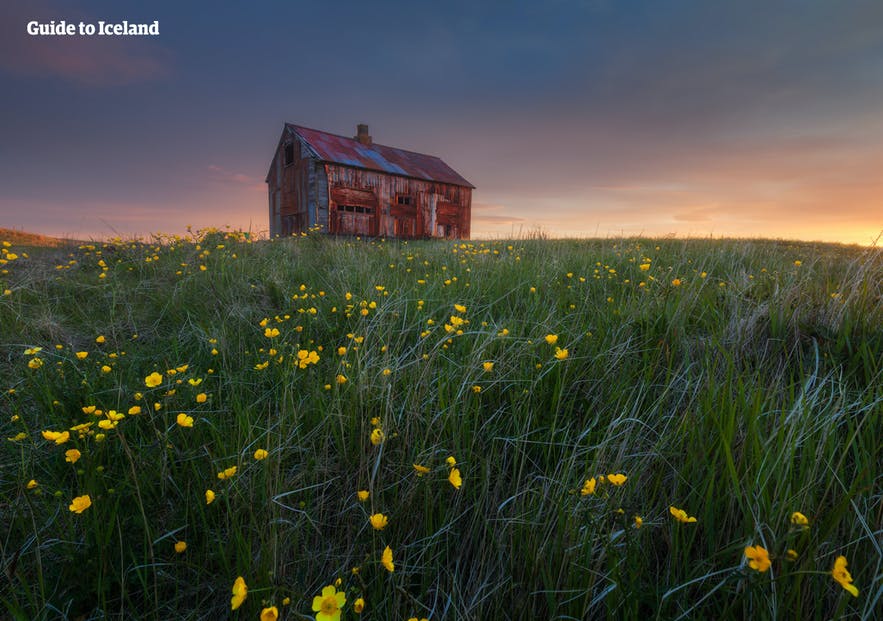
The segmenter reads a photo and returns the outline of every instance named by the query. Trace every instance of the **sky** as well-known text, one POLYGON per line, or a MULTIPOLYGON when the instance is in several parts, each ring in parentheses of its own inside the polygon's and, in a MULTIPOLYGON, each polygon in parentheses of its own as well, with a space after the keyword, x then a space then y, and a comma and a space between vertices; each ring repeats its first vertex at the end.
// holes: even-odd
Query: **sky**
POLYGON ((229 226, 263 233, 269 228, 265 176, 285 121, 344 135, 354 135, 356 123, 368 123, 374 142, 439 156, 474 186, 472 238, 503 238, 541 232, 551 237, 690 236, 782 238, 872 244, 883 231, 883 3, 876 1, 721 1, 597 0, 394 2, 137 2, 122 0, 6 0, 0 10, 0 227, 81 239, 182 232, 188 227, 229 226), (160 36, 29 36, 27 22, 159 22, 160 36))

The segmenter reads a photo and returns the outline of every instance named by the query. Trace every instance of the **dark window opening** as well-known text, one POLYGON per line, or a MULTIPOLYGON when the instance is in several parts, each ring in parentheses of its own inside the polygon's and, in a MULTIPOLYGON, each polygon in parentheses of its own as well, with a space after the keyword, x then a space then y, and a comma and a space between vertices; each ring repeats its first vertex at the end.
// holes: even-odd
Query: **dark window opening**
POLYGON ((284 164, 287 166, 293 164, 294 158, 294 147, 293 143, 286 143, 284 147, 284 164))
POLYGON ((374 214, 374 208, 372 207, 362 206, 344 205, 340 205, 337 207, 338 211, 344 211, 353 213, 366 214, 374 214))
POLYGON ((397 195, 396 201, 398 205, 413 205, 413 197, 408 195, 397 195))

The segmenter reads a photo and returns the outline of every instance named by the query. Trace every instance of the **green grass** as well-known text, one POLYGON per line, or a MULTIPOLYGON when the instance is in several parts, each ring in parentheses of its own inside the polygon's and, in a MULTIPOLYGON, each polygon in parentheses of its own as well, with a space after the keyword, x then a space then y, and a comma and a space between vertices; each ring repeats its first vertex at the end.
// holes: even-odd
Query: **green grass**
POLYGON ((191 238, 97 244, 75 248, 7 248, 0 270, 0 551, 3 570, 0 609, 11 619, 212 618, 230 616, 231 587, 238 575, 249 585, 248 597, 232 618, 255 619, 272 604, 284 619, 313 619, 312 598, 339 578, 347 596, 342 618, 353 619, 355 598, 365 598, 364 619, 524 619, 879 618, 883 595, 883 257, 878 249, 787 242, 650 240, 443 242, 337 240, 314 236, 253 244, 238 234, 207 232, 191 238), (844 555, 860 596, 853 598, 830 575, 835 559, 844 555), (773 565, 763 574, 748 568, 743 549, 751 544, 768 549, 773 565), (599 484, 594 495, 579 493, 587 479, 613 473, 628 475, 625 485, 599 484), (91 422, 59 447, 41 434, 91 422), (88 493, 93 505, 79 515, 67 509, 73 498, 88 493), (375 511, 389 516, 388 527, 376 532, 367 520, 375 511), (447 480, 453 455, 464 482, 457 490, 447 480), (298 367, 299 350, 318 352, 319 362, 298 367), (98 427, 111 410, 127 414, 112 428, 98 427), (393 549, 395 572, 379 564, 385 546, 393 549), (672 505, 698 520, 684 525, 669 514, 672 505), (789 523, 795 510, 810 518, 808 530, 789 523), (179 412, 194 417, 192 429, 176 424, 179 412), (386 439, 376 447, 369 439, 376 426, 386 439), (148 388, 145 377, 160 372, 162 384, 148 388), (217 473, 235 464, 236 475, 219 481, 217 473), (82 453, 75 465, 64 460, 71 447, 82 453), (370 490, 368 502, 358 502, 356 490, 370 490), (418 477, 414 463, 431 468, 418 477), (206 506, 207 488, 218 496, 206 506))

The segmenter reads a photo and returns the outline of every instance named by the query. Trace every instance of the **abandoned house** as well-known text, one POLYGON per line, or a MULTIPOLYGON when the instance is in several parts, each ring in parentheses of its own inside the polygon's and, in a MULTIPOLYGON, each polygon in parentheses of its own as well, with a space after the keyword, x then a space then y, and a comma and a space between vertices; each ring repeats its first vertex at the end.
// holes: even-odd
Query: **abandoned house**
POLYGON ((358 124, 356 137, 350 138, 286 123, 276 149, 266 180, 268 184, 270 237, 293 235, 315 227, 329 234, 415 238, 442 238, 465 239, 470 237, 471 196, 474 186, 437 157, 373 143, 367 125, 358 124))

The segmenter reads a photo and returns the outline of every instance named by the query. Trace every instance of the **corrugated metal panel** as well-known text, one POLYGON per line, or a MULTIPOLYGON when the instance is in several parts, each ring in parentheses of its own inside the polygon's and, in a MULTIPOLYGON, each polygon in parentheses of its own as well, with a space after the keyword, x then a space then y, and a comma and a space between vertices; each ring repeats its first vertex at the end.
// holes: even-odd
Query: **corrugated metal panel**
POLYGON ((475 187, 439 158, 378 144, 365 145, 354 139, 287 123, 286 128, 298 134, 316 154, 319 159, 327 162, 421 179, 445 183, 472 188, 475 187))

